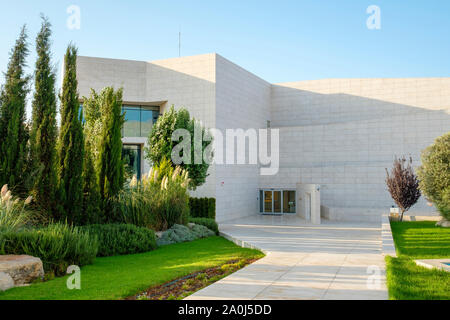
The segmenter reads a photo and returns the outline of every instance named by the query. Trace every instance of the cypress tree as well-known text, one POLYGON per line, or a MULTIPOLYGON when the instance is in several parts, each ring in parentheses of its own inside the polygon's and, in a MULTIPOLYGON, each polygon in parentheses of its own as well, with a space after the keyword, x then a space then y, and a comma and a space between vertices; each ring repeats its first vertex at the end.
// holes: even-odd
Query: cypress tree
POLYGON ((100 193, 102 200, 106 201, 117 195, 123 186, 124 180, 124 163, 122 159, 122 144, 121 133, 124 121, 124 116, 122 113, 122 88, 115 92, 113 88, 109 87, 102 90, 100 97, 100 108, 102 115, 102 125, 100 139, 100 143, 98 163, 98 182, 100 193))
POLYGON ((74 223, 80 223, 83 205, 83 182, 84 154, 84 144, 82 124, 79 99, 77 88, 76 70, 77 50, 73 45, 69 45, 66 52, 64 67, 64 74, 62 92, 60 97, 61 101, 61 125, 57 149, 58 163, 57 174, 59 182, 58 193, 58 197, 63 210, 60 213, 60 217, 74 223))
POLYGON ((101 212, 99 187, 98 186, 96 165, 97 161, 99 145, 99 140, 102 124, 101 114, 99 104, 99 98, 95 91, 91 88, 91 94, 89 98, 83 97, 83 115, 84 119, 83 128, 85 143, 85 163, 83 175, 84 185, 83 215, 82 224, 94 224, 103 222, 104 218, 101 212))
POLYGON ((56 111, 55 74, 51 64, 50 40, 51 34, 51 25, 45 17, 42 17, 42 24, 36 40, 37 59, 35 73, 35 88, 34 99, 32 105, 33 109, 32 114, 32 124, 30 136, 31 166, 35 179, 32 193, 39 208, 49 213, 53 210, 57 185, 55 166, 56 160, 56 138, 57 134, 56 121, 56 111))
POLYGON ((85 164, 83 174, 83 195, 84 193, 83 201, 82 216, 79 222, 83 225, 94 224, 100 223, 104 222, 104 218, 101 212, 100 200, 100 195, 97 181, 95 168, 94 164, 93 153, 89 144, 85 144, 85 164))
POLYGON ((30 77, 25 75, 26 59, 29 51, 27 40, 26 27, 24 26, 21 30, 19 38, 16 41, 15 45, 10 54, 10 58, 5 76, 6 80, 1 92, 0 129, 0 185, 8 184, 10 188, 19 193, 27 192, 25 185, 28 152, 27 145, 29 133, 25 123, 26 116, 25 112, 26 102, 26 97, 29 91, 28 85, 30 77))

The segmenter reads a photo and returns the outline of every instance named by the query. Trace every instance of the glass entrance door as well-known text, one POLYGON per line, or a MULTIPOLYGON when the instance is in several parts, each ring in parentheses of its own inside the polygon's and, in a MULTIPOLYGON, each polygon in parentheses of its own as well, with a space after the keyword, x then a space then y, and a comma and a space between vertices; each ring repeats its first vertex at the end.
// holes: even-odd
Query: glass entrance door
POLYGON ((293 190, 259 190, 259 201, 260 213, 265 214, 277 215, 286 214, 296 214, 296 203, 295 196, 296 192, 293 190))
POLYGON ((260 192, 260 196, 263 196, 262 203, 263 203, 263 207, 261 211, 262 213, 267 214, 281 214, 282 212, 282 192, 278 190, 265 190, 262 192, 260 192))
POLYGON ((270 213, 270 215, 273 211, 273 196, 272 198, 273 192, 271 191, 264 191, 264 213, 270 213))

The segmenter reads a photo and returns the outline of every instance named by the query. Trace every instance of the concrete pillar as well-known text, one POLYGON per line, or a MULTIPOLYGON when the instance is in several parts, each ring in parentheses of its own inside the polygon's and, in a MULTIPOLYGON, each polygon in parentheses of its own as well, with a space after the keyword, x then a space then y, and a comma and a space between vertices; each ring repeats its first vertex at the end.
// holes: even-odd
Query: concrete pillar
POLYGON ((317 225, 321 224, 321 217, 320 212, 321 207, 320 196, 320 185, 310 184, 302 184, 298 183, 297 186, 297 215, 302 218, 312 223, 317 225))

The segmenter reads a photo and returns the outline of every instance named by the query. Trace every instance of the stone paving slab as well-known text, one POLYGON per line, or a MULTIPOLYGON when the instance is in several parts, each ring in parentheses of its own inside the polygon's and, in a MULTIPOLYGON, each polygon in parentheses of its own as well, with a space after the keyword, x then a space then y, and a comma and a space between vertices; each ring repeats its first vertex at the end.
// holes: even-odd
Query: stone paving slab
POLYGON ((220 231, 228 238, 244 246, 258 248, 265 252, 266 256, 256 262, 186 298, 186 300, 222 300, 227 299, 246 300, 356 300, 380 300, 389 299, 386 287, 384 257, 382 253, 381 224, 331 222, 326 221, 320 226, 311 225, 296 217, 253 216, 220 225, 220 231))

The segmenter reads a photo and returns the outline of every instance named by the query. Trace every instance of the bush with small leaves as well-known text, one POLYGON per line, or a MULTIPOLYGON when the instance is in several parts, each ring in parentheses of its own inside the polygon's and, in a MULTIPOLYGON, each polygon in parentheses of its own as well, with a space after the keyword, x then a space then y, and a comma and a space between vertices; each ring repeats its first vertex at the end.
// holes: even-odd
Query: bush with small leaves
POLYGON ((435 204, 441 215, 446 220, 450 221, 450 132, 438 138, 433 144, 423 151, 422 156, 422 166, 418 169, 418 174, 420 181, 420 187, 427 199, 435 204))
POLYGON ((175 225, 171 228, 163 233, 161 237, 157 241, 158 246, 163 246, 177 243, 186 242, 192 241, 197 239, 209 237, 215 235, 214 232, 203 226, 194 224, 188 227, 181 225, 175 225))
POLYGON ((12 231, 0 232, 0 255, 21 255, 23 254, 38 257, 42 260, 45 272, 52 272, 57 275, 61 275, 65 274, 68 266, 73 265, 83 266, 93 263, 97 254, 98 248, 98 241, 96 236, 93 236, 88 232, 83 231, 79 228, 67 224, 58 223, 37 229, 27 229, 16 232, 12 231))
POLYGON ((219 230, 217 222, 213 219, 207 218, 198 218, 190 217, 189 220, 190 223, 193 223, 197 225, 202 225, 213 231, 218 235, 219 234, 219 230))
POLYGON ((111 256, 133 254, 151 251, 156 249, 156 237, 154 231, 146 228, 127 224, 107 224, 103 225, 91 225, 82 228, 87 231, 92 235, 96 235, 99 241, 99 248, 97 256, 103 256, 101 257, 111 256))

